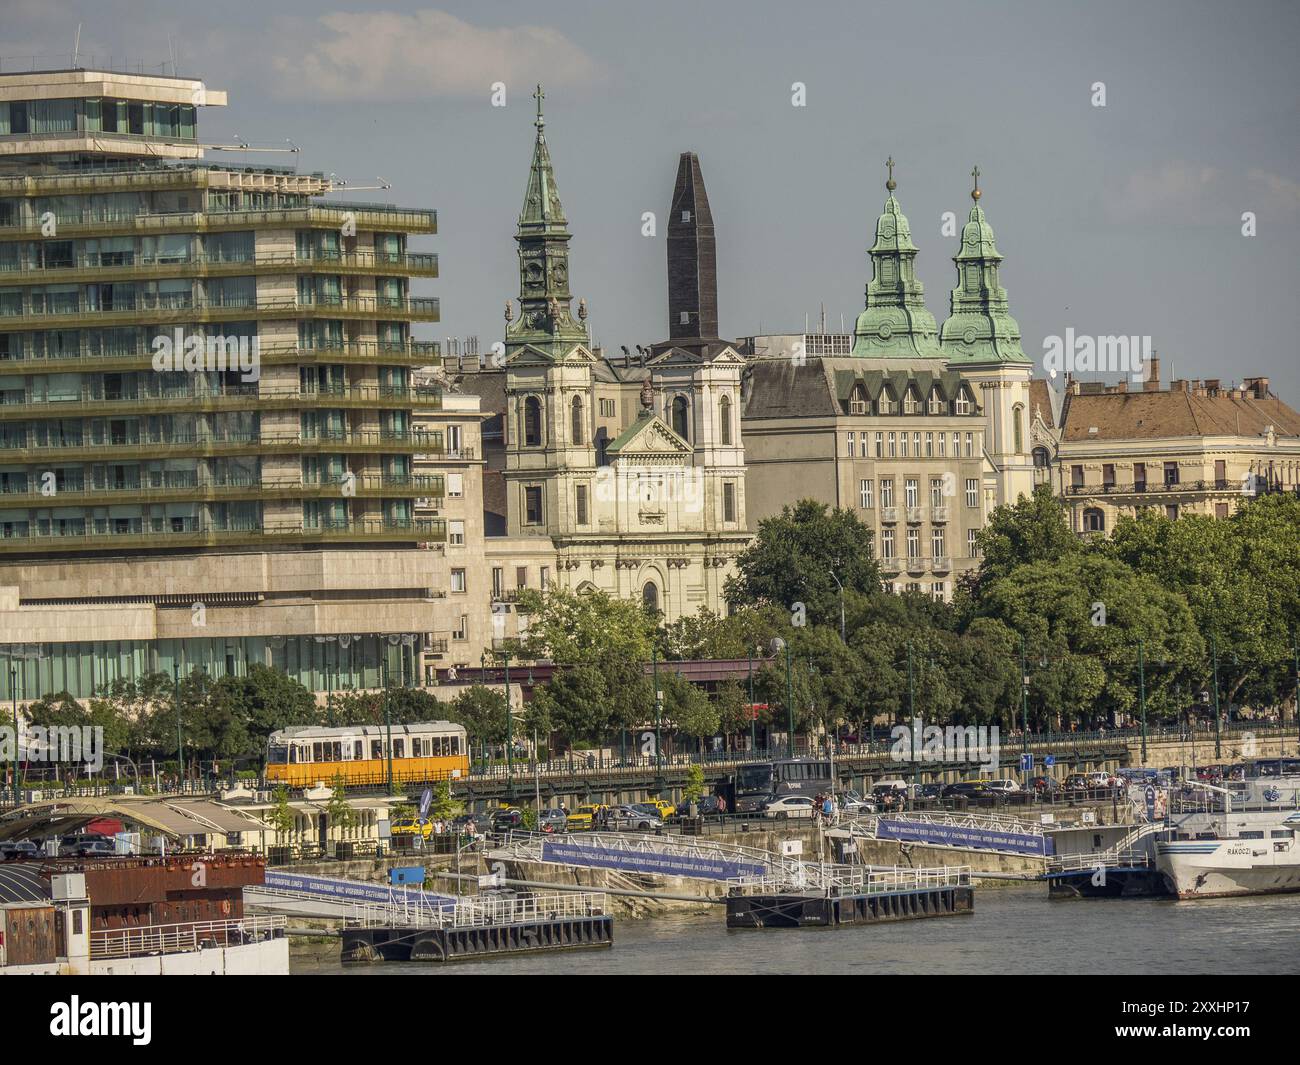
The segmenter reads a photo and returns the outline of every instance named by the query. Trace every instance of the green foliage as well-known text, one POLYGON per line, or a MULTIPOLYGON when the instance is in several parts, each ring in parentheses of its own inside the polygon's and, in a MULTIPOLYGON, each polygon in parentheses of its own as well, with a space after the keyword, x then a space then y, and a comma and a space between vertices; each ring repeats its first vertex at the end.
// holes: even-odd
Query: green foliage
POLYGON ((331 792, 326 808, 329 824, 342 829, 351 829, 358 823, 358 816, 355 810, 348 802, 346 796, 346 784, 341 771, 335 775, 330 784, 331 792))
POLYGON ((687 802, 697 802, 703 796, 705 789, 705 781, 703 769, 700 765, 692 765, 688 768, 686 782, 683 788, 683 799, 687 802))
POLYGON ((450 719, 464 725, 470 737, 478 744, 497 744, 505 742, 507 730, 506 700, 503 691, 477 684, 466 689, 452 702, 445 707, 450 719))
POLYGON ((452 798, 450 781, 439 781, 432 786, 432 799, 429 810, 429 816, 435 819, 447 820, 456 816, 461 811, 463 804, 452 798))
POLYGON ((836 576, 846 590, 872 596, 881 594, 880 572, 871 552, 871 532, 851 510, 829 507, 808 498, 759 523, 756 537, 737 560, 738 574, 727 583, 726 593, 729 601, 740 604, 769 604, 794 612, 796 602, 805 604, 809 621, 839 625, 839 590, 835 582, 836 576))
POLYGON ((273 797, 273 805, 267 816, 268 823, 276 830, 278 837, 282 839, 290 835, 294 827, 295 817, 290 804, 288 788, 282 784, 275 789, 273 797))
POLYGON ((1079 538, 1070 529, 1064 505, 1053 495, 1050 485, 1039 485, 1031 497, 1019 499, 1015 504, 995 508, 987 526, 979 533, 978 546, 982 559, 977 580, 978 586, 982 588, 992 581, 1008 575, 1018 566, 1043 561, 1055 561, 1082 550, 1079 538))

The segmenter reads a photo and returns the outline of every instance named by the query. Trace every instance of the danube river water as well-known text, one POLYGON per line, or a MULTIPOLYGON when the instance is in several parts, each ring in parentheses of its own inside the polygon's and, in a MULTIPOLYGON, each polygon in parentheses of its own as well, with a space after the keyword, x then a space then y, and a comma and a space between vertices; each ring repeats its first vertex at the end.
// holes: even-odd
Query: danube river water
POLYGON ((616 922, 613 949, 488 959, 451 965, 396 963, 344 967, 334 958, 294 959, 294 973, 399 975, 404 974, 754 974, 927 973, 931 974, 1068 973, 1096 974, 1205 973, 1270 975, 1300 973, 1300 895, 1180 902, 1157 900, 1048 901, 1045 885, 977 889, 974 915, 853 928, 727 931, 723 913, 616 922))

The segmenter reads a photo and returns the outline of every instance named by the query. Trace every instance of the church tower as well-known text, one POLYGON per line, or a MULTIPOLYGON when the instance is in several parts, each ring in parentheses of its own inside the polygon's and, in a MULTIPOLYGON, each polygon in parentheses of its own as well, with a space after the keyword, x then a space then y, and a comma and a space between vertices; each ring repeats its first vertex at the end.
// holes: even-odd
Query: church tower
POLYGON ((972 169, 974 184, 971 194, 973 205, 961 234, 961 245, 953 260, 957 270, 957 284, 951 293, 951 314, 942 327, 940 342, 951 368, 956 369, 979 391, 985 416, 984 447, 989 466, 985 475, 994 505, 1014 503, 1019 496, 1033 494, 1033 468, 1029 435, 1031 362, 1022 351, 1019 325, 1009 312, 1007 294, 999 278, 1002 257, 996 248, 993 232, 980 205, 979 168, 972 169))
POLYGON ((888 198, 877 221, 874 244, 869 250, 874 272, 866 287, 865 308, 856 321, 852 354, 859 357, 913 359, 940 358, 935 319, 925 306, 922 283, 915 276, 916 246, 912 243, 909 224, 894 194, 897 186, 893 176, 894 160, 887 160, 889 175, 886 184, 888 198))
POLYGON ((575 318, 569 284, 569 233, 544 132, 541 85, 537 87, 536 133, 526 193, 517 228, 520 284, 517 319, 507 301, 505 341, 505 397, 507 525, 510 536, 552 536, 591 524, 593 480, 596 468, 592 390, 593 357, 585 323, 586 303, 580 300, 575 318))
POLYGON ((680 157, 667 228, 668 303, 669 307, 669 345, 690 349, 710 340, 718 344, 718 328, 716 246, 714 224, 698 158, 693 152, 683 152, 680 157))

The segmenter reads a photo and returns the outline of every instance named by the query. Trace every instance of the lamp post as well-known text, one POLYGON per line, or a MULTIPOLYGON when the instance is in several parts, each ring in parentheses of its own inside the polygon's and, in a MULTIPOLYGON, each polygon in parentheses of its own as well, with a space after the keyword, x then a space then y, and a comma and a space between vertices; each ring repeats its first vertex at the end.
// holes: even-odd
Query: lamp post
POLYGON ((381 697, 385 720, 386 742, 386 781, 387 791, 390 796, 393 790, 393 764, 391 718, 391 710, 389 696, 389 678, 386 654, 382 659, 381 679, 382 687, 381 697))
POLYGON ((661 787, 662 767, 662 748, 661 735, 662 701, 657 680, 657 647, 652 644, 652 683, 655 712, 655 747, 657 782, 661 787))
POLYGON ((1145 693, 1145 673, 1144 646, 1143 639, 1138 639, 1139 698, 1141 726, 1141 754, 1143 766, 1147 760, 1147 723, 1145 693))
POLYGON ((173 661, 174 685, 174 703, 177 720, 178 766, 178 774, 177 778, 178 790, 181 790, 182 779, 184 771, 183 762, 183 745, 179 673, 179 662, 173 661))
MULTIPOLYGON (((754 692, 753 663, 753 649, 747 649, 748 690, 749 694, 749 714, 751 726, 751 755, 756 747, 756 716, 754 692)), ((1300 674, 1298 674, 1298 685, 1300 685, 1300 674)), ((1300 706, 1300 701, 1298 701, 1298 709, 1300 706)))
MULTIPOLYGON (((1027 765, 1028 743, 1028 705, 1027 700, 1029 680, 1027 669, 1024 635, 1020 635, 1020 666, 1022 697, 1022 766, 1027 765)), ((1026 787, 1029 783, 1029 771, 1026 767, 1023 771, 1026 777, 1026 787)))
POLYGON ((770 644, 771 650, 777 654, 784 650, 786 662, 788 732, 787 757, 794 758, 794 709, 793 702, 791 649, 787 641, 778 636, 773 638, 770 644))
POLYGON ((1216 760, 1221 759, 1220 705, 1217 654, 1217 642, 1216 637, 1212 635, 1211 640, 1215 726, 1215 744, 1216 760))
POLYGON ((840 629, 841 641, 846 643, 846 630, 845 611, 844 588, 841 581, 835 572, 831 569, 830 574, 835 582, 839 593, 840 605, 840 629))
POLYGON ((17 678, 18 670, 11 657, 9 670, 13 710, 14 750, 12 776, 13 804, 16 810, 20 804, 20 790, 19 777, 20 761, 18 747, 19 730, 18 713, 17 678))
POLYGON ((512 735, 512 717, 509 665, 510 657, 510 652, 506 649, 503 653, 504 669, 504 691, 506 703, 506 724, 507 730, 506 753, 506 768, 507 772, 506 795, 508 801, 513 793, 512 777, 513 773, 512 748, 513 744, 512 735))
POLYGON ((1296 693, 1297 754, 1300 754, 1300 646, 1298 646, 1295 632, 1293 630, 1293 663, 1296 693))
MULTIPOLYGON (((907 646, 907 657, 909 700, 909 726, 915 728, 917 723, 915 712, 915 693, 912 646, 910 640, 907 646)), ((915 802, 919 781, 919 759, 916 755, 917 747, 917 738, 913 737, 913 785, 912 794, 909 798, 911 803, 915 802)))

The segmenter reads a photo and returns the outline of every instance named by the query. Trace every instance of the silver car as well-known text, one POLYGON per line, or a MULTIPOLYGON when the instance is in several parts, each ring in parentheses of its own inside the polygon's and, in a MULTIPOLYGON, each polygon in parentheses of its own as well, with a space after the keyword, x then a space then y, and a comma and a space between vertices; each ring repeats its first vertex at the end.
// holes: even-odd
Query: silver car
POLYGON ((609 810, 605 826, 612 830, 628 829, 639 831, 655 831, 663 827, 662 817, 651 808, 637 805, 620 805, 609 810))

